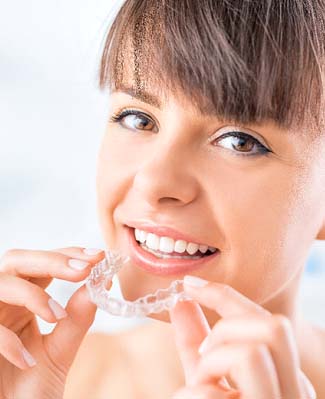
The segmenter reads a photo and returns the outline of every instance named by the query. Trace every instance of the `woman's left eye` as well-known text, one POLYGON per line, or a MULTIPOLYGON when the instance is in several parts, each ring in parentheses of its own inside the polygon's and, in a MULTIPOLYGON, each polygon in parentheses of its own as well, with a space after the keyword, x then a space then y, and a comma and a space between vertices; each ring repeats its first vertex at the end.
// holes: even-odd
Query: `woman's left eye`
POLYGON ((124 126, 126 125, 126 127, 131 129, 138 130, 152 130, 152 129, 154 125, 154 121, 143 113, 142 112, 130 109, 131 110, 125 110, 119 113, 115 114, 112 115, 109 121, 112 122, 117 122, 124 126), (128 121, 129 125, 125 122, 128 121))
POLYGON ((224 141, 228 146, 228 148, 226 144, 226 148, 234 150, 235 155, 244 156, 252 156, 263 155, 268 153, 272 151, 267 148, 256 139, 252 136, 242 132, 232 131, 228 132, 212 141, 224 141), (255 152, 251 152, 253 148, 257 148, 255 152))

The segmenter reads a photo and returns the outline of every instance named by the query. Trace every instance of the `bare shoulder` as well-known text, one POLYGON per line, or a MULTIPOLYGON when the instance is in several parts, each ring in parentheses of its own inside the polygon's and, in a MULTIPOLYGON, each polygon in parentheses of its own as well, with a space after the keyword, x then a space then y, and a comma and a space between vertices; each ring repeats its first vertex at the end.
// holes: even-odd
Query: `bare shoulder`
POLYGON ((109 373, 109 369, 113 364, 116 357, 116 345, 117 337, 106 333, 98 332, 91 332, 86 335, 80 346, 76 356, 68 374, 66 384, 64 395, 64 399, 68 399, 92 397, 95 397, 95 390, 103 375, 109 373))

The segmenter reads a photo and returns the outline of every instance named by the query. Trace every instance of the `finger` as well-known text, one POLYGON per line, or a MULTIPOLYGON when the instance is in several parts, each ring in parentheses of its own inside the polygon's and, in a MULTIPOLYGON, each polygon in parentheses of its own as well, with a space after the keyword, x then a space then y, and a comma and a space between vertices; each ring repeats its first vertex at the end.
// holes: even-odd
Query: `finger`
MULTIPOLYGON (((92 266, 98 262, 105 258, 105 252, 102 250, 97 250, 96 254, 94 249, 91 249, 92 254, 85 253, 84 251, 88 250, 88 248, 72 247, 67 247, 65 248, 61 248, 53 249, 52 252, 56 252, 61 253, 68 256, 73 259, 77 258, 80 259, 89 260, 92 266)), ((46 277, 42 278, 38 277, 29 277, 28 279, 44 289, 51 283, 53 277, 46 277)), ((85 278, 85 276, 82 277, 85 278)))
POLYGON ((300 370, 299 369, 300 380, 299 380, 303 394, 303 398, 312 399, 317 399, 317 395, 315 390, 312 384, 305 374, 300 370))
MULTIPOLYGON (((211 330, 205 316, 200 306, 194 301, 180 301, 169 311, 171 323, 174 329, 175 342, 179 353, 182 366, 184 371, 186 384, 190 384, 193 379, 200 356, 198 352, 198 348, 203 340, 211 330)), ((222 382, 229 387, 229 385, 223 377, 222 382)))
POLYGON ((90 256, 83 253, 82 249, 78 248, 58 249, 62 252, 56 252, 41 250, 34 250, 14 249, 8 250, 0 260, 0 270, 9 274, 24 277, 58 278, 59 279, 77 282, 83 280, 89 273, 91 267, 105 257, 104 252, 94 256, 90 256))
MULTIPOLYGON (((68 317, 60 320, 50 334, 43 336, 44 342, 54 363, 58 365, 64 369, 66 373, 69 369, 84 337, 94 320, 97 308, 97 307, 90 299, 88 294, 86 285, 84 284, 76 290, 67 303, 66 309, 68 313, 68 317)), ((111 283, 107 289, 111 289, 112 283, 111 283)))
POLYGON ((21 369, 25 369, 30 367, 24 359, 23 354, 24 346, 22 342, 17 335, 7 328, 1 325, 0 326, 0 354, 8 361, 17 367, 21 369))
POLYGON ((277 371, 281 392, 284 398, 298 398, 301 391, 299 387, 299 374, 300 364, 298 352, 290 321, 284 316, 280 314, 275 314, 271 317, 266 319, 260 317, 252 316, 239 317, 219 320, 214 326, 211 331, 204 346, 205 350, 201 354, 208 353, 214 347, 226 344, 240 342, 266 344, 269 348, 271 354, 277 371))
POLYGON ((99 261, 105 257, 105 251, 100 249, 87 248, 83 247, 75 247, 71 246, 73 247, 65 247, 53 249, 51 249, 51 252, 56 252, 61 253, 70 257, 74 257, 75 256, 80 257, 86 259, 94 259, 96 256, 99 261))
POLYGON ((58 319, 52 310, 49 304, 49 300, 51 299, 51 303, 57 311, 57 316, 63 317, 64 309, 46 293, 43 289, 32 283, 21 278, 3 273, 0 273, 0 301, 13 305, 23 306, 46 321, 49 322, 57 322, 58 319))
POLYGON ((186 385, 192 380, 192 376, 195 372, 200 356, 198 352, 198 347, 207 334, 209 333, 210 329, 209 325, 200 306, 195 301, 180 301, 169 311, 171 322, 174 329, 175 342, 179 353, 181 362, 184 370, 186 385))
POLYGON ((195 377, 195 384, 201 384, 212 383, 221 376, 229 374, 231 378, 235 383, 244 398, 256 398, 271 399, 283 397, 281 394, 276 371, 271 355, 266 345, 262 344, 225 344, 212 350, 200 359, 195 377))
POLYGON ((240 393, 236 390, 232 390, 227 392, 221 389, 214 385, 206 384, 199 384, 194 386, 188 387, 183 387, 179 389, 173 394, 172 399, 240 399, 240 393))
POLYGON ((248 313, 252 313, 261 316, 271 316, 272 314, 261 306, 251 300, 228 285, 220 283, 206 281, 206 280, 198 279, 206 283, 206 285, 196 286, 188 285, 194 276, 184 276, 184 291, 189 294, 191 298, 210 309, 214 310, 223 317, 227 317, 241 315, 248 313))

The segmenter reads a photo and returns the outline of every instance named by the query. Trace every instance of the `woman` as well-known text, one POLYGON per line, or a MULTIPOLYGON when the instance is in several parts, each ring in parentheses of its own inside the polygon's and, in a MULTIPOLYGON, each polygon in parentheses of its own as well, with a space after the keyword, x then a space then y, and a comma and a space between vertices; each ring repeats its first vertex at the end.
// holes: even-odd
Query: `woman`
POLYGON ((20 399, 37 398, 167 398, 173 395, 178 398, 230 399, 325 398, 325 331, 305 321, 296 306, 299 284, 310 248, 315 239, 325 240, 325 142, 323 104, 323 80, 325 7, 323 1, 194 1, 153 1, 127 0, 116 15, 108 33, 101 61, 100 86, 110 91, 109 117, 98 160, 97 186, 99 218, 107 247, 120 249, 131 255, 132 261, 117 274, 124 299, 134 300, 187 275, 185 289, 194 300, 179 303, 169 312, 150 314, 152 323, 118 335, 87 334, 97 308, 90 302, 84 285, 73 294, 64 311, 44 290, 55 277, 75 282, 85 279, 93 265, 104 257, 104 252, 77 248, 61 248, 50 251, 10 249, 1 257, 1 397, 20 399), (57 324, 51 334, 40 335, 34 314, 57 324), (180 254, 188 259, 175 261, 180 254))

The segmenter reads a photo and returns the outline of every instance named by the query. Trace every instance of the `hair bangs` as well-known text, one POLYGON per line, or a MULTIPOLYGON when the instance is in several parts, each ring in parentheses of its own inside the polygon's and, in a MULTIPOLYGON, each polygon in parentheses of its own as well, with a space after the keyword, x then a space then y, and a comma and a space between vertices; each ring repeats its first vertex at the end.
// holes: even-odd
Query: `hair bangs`
POLYGON ((185 97, 201 114, 241 124, 259 124, 270 120, 283 129, 300 128, 307 123, 319 127, 323 116, 323 78, 325 35, 324 23, 325 11, 322 0, 299 1, 257 0, 165 0, 161 1, 145 0, 126 0, 118 12, 109 29, 102 54, 100 67, 99 86, 114 91, 130 83, 140 93, 148 87, 166 99, 170 93, 179 99, 185 97))

